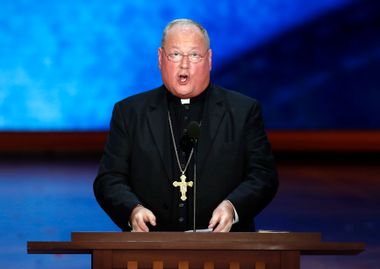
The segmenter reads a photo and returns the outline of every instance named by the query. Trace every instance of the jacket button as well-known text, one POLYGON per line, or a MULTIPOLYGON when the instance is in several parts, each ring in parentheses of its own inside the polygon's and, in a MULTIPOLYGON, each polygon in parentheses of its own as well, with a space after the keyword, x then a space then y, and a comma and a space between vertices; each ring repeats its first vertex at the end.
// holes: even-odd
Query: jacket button
POLYGON ((179 207, 182 208, 184 207, 184 203, 179 203, 179 207))
POLYGON ((183 222, 184 220, 183 216, 182 218, 181 216, 178 220, 179 222, 183 222))

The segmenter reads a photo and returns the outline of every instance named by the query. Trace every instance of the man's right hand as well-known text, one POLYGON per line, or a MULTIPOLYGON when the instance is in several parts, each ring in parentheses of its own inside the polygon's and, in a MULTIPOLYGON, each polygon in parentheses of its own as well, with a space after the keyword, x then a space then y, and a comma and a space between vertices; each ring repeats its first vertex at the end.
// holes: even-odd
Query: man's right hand
POLYGON ((154 214, 150 210, 146 208, 141 205, 137 205, 132 211, 130 221, 132 228, 132 232, 149 232, 149 229, 146 223, 150 223, 151 225, 156 226, 156 218, 154 214))

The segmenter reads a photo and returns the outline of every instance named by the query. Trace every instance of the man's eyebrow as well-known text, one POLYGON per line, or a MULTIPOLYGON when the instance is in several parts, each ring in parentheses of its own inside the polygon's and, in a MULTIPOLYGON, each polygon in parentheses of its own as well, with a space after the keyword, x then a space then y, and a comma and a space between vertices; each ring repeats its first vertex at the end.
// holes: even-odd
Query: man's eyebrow
MULTIPOLYGON (((181 49, 177 46, 173 46, 167 49, 176 49, 180 50, 181 49)), ((199 47, 195 46, 196 47, 191 47, 190 50, 199 50, 199 47)))

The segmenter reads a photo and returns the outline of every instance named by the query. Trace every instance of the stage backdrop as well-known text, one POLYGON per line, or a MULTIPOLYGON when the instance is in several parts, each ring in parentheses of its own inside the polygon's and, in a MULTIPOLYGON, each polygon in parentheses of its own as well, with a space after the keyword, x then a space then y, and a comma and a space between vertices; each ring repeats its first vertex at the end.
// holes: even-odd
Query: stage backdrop
POLYGON ((268 128, 296 130, 359 129, 375 130, 380 127, 378 102, 380 98, 379 84, 380 54, 380 4, 376 1, 323 0, 315 1, 291 0, 246 1, 242 0, 200 1, 103 1, 99 0, 85 1, 56 1, 2 0, 0 11, 0 131, 100 131, 108 129, 110 115, 114 103, 124 97, 162 85, 157 63, 157 49, 160 45, 161 33, 167 22, 175 18, 188 17, 200 22, 209 30, 213 52, 213 64, 212 79, 216 83, 256 98, 262 103, 268 128))

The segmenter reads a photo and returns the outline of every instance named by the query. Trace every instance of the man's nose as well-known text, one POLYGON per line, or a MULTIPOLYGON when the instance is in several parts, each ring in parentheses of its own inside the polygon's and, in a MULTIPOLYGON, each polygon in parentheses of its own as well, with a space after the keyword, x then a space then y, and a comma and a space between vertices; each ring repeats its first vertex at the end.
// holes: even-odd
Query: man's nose
POLYGON ((190 55, 183 55, 183 56, 180 62, 180 66, 183 68, 188 68, 190 63, 189 56, 190 55))

